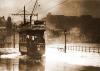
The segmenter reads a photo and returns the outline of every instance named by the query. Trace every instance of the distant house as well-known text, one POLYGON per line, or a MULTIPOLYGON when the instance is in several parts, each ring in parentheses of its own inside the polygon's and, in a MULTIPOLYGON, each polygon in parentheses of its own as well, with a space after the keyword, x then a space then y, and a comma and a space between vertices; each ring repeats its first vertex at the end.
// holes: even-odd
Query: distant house
POLYGON ((4 47, 4 40, 6 36, 7 31, 6 30, 6 24, 5 23, 6 21, 4 17, 0 17, 0 48, 4 47))
POLYGON ((18 36, 15 31, 16 28, 14 27, 16 27, 13 23, 11 19, 11 17, 8 17, 6 21, 4 17, 0 17, 0 48, 7 48, 14 47, 14 43, 17 41, 18 44, 18 37, 17 39, 18 36), (15 35, 15 36, 14 37, 14 35, 15 35), (17 38, 14 38, 15 37, 17 38))

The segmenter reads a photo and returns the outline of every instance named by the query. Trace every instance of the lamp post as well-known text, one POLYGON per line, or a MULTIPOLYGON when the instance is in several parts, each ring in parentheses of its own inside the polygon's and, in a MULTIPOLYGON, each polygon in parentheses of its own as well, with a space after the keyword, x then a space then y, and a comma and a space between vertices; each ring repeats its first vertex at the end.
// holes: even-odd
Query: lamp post
POLYGON ((65 28, 64 32, 65 38, 65 46, 64 51, 66 54, 66 35, 67 33, 65 28))
POLYGON ((14 22, 13 29, 13 46, 15 49, 15 27, 16 29, 15 24, 14 22))

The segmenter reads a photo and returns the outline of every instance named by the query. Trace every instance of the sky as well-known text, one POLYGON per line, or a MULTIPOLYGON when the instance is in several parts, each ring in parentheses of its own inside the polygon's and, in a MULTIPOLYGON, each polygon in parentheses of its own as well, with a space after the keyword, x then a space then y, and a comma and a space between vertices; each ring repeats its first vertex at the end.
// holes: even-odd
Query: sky
MULTIPOLYGON (((39 6, 38 11, 40 15, 41 16, 43 17, 47 15, 48 12, 51 12, 53 14, 57 14, 69 16, 79 16, 85 14, 87 14, 92 15, 96 17, 100 17, 100 0, 39 0, 40 8, 39 6)), ((0 16, 4 16, 8 17, 6 16, 11 16, 12 13, 17 13, 23 10, 23 7, 25 4, 27 11, 31 12, 34 4, 35 0, 0 0, 0 16)))

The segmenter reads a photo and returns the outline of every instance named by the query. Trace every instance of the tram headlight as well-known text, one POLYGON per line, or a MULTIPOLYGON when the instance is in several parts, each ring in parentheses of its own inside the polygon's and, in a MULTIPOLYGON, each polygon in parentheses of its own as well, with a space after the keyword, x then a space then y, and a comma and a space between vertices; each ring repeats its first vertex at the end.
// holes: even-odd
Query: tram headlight
POLYGON ((38 46, 37 50, 40 51, 40 48, 38 46))

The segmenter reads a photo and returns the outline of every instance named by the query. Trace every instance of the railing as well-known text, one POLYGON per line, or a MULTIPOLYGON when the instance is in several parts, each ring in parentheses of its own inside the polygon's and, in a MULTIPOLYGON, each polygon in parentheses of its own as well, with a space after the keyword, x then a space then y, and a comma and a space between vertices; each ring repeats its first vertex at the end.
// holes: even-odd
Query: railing
POLYGON ((100 53, 100 47, 93 47, 87 46, 89 47, 85 46, 67 46, 67 48, 65 49, 69 50, 78 51, 87 52, 100 53))
MULTIPOLYGON (((75 51, 88 52, 96 53, 100 53, 100 45, 96 45, 92 44, 88 45, 90 44, 70 44, 66 45, 66 53, 67 51, 68 50, 75 51)), ((64 51, 64 48, 58 48, 58 50, 63 51, 64 51)))

